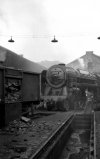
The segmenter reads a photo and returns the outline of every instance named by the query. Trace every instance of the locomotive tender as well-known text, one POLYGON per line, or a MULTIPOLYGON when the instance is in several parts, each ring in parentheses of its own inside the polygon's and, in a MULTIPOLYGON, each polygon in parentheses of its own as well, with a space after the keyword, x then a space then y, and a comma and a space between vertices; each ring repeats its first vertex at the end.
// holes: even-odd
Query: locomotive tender
POLYGON ((50 67, 46 72, 46 70, 42 72, 41 77, 41 85, 42 98, 48 110, 72 110, 77 108, 84 107, 86 99, 86 92, 89 91, 90 91, 92 95, 95 99, 97 96, 97 94, 100 86, 98 84, 97 75, 89 73, 89 72, 82 70, 76 70, 70 67, 66 67, 66 65, 64 64, 57 64, 59 65, 54 65, 50 67))
POLYGON ((2 67, 1 65, 0 70, 0 128, 6 125, 8 125, 9 122, 19 118, 25 113, 29 111, 29 107, 30 108, 34 105, 38 104, 40 101, 40 74, 38 73, 26 71, 24 71, 20 69, 16 69, 8 67, 2 67))

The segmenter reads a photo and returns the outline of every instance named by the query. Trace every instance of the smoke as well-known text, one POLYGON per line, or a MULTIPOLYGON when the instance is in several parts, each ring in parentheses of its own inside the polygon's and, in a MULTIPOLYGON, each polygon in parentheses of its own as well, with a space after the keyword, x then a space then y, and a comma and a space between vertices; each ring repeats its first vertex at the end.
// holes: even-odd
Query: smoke
POLYGON ((1 22, 0 27, 0 33, 2 33, 5 27, 7 30, 8 24, 8 22, 7 17, 5 11, 3 11, 3 10, 0 6, 0 24, 1 22))
POLYGON ((46 18, 45 18, 46 16, 45 9, 43 1, 39 0, 21 0, 20 2, 17 0, 3 0, 3 2, 4 3, 0 4, 0 22, 2 25, 0 27, 0 32, 5 32, 9 34, 12 32, 12 34, 22 34, 41 35, 41 32, 43 35, 47 35, 45 34, 48 33, 46 18))
POLYGON ((78 60, 80 64, 80 65, 84 70, 85 66, 84 59, 83 58, 79 58, 78 60))

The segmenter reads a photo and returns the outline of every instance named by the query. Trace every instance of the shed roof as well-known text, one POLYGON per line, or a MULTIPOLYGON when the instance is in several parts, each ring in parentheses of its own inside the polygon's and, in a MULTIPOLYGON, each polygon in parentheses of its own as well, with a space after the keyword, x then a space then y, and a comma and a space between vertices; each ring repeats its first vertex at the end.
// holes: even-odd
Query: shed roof
POLYGON ((68 64, 66 65, 75 69, 82 69, 82 70, 91 72, 100 73, 100 56, 95 55, 93 52, 94 51, 87 51, 85 55, 82 56, 68 64))
POLYGON ((44 68, 46 67, 40 65, 40 64, 37 63, 29 60, 25 58, 20 55, 19 55, 14 52, 12 52, 12 51, 5 48, 1 46, 0 47, 0 65, 8 67, 11 67, 17 69, 21 69, 25 71, 29 71, 39 73, 43 72, 41 71, 47 68, 44 68))

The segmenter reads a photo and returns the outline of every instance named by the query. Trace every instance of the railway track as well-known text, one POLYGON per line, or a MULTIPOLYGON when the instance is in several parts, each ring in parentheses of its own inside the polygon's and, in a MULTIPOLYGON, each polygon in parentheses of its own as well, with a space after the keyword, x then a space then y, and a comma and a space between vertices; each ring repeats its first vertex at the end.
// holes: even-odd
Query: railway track
MULTIPOLYGON (((65 122, 67 122, 70 118, 70 117, 74 115, 73 112, 42 112, 38 111, 40 112, 36 112, 35 116, 30 116, 30 118, 28 118, 26 119, 31 119, 27 122, 25 118, 25 122, 24 119, 14 121, 11 123, 6 127, 4 129, 0 129, 0 159, 13 159, 17 158, 22 159, 28 159, 33 157, 34 156, 39 156, 36 154, 41 154, 39 153, 43 151, 40 151, 43 146, 46 145, 45 148, 47 147, 47 143, 51 137, 49 137, 54 135, 61 126, 63 126, 65 122)), ((51 142, 50 140, 49 144, 51 142)))
MULTIPOLYGON (((54 113, 53 111, 50 115, 50 112, 40 113, 38 114, 40 118, 37 118, 37 113, 34 117, 38 119, 34 120, 36 119, 31 119, 29 123, 25 123, 21 121, 12 123, 9 127, 4 130, 0 130, 0 144, 1 148, 0 153, 0 157, 3 159, 7 158, 8 159, 12 159, 16 158, 23 159, 59 159, 59 158, 62 154, 65 148, 65 150, 67 159, 75 159, 77 158, 79 159, 83 157, 88 157, 94 156, 94 135, 93 120, 94 122, 93 116, 90 112, 89 114, 82 112, 77 112, 73 111, 75 112, 60 112, 54 113), (1 140, 5 137, 5 142, 1 140), (77 147, 75 151, 74 147, 77 147), (77 157, 73 158, 73 155, 77 157), (8 137, 9 135, 9 141, 8 139, 7 135, 8 137), (18 127, 18 131, 17 133, 17 129, 18 127)), ((63 157, 60 158, 63 159, 63 157)))
POLYGON ((63 146, 65 144, 64 141, 65 137, 66 139, 66 135, 68 135, 67 137, 69 136, 72 130, 71 128, 71 124, 74 118, 74 114, 71 115, 70 114, 66 121, 62 123, 62 125, 52 134, 53 135, 49 137, 51 138, 47 138, 49 139, 36 151, 36 153, 31 156, 30 159, 47 159, 51 158, 53 159, 59 157, 60 154, 63 146))
MULTIPOLYGON (((92 120, 93 122, 93 115, 89 114, 73 114, 69 116, 69 117, 48 139, 30 158, 31 159, 54 159, 59 158, 64 159, 65 157, 69 159, 83 159, 92 158, 93 156, 92 152, 91 151, 91 144, 90 142, 93 135, 93 126, 91 126, 91 124, 93 125, 92 120), (92 133, 92 137, 91 135, 92 133), (71 144, 72 142, 72 146, 71 144), (76 146, 76 150, 75 148, 76 146)), ((93 144, 92 143, 92 146, 93 148, 93 144)), ((93 142, 93 140, 91 141, 93 142)))

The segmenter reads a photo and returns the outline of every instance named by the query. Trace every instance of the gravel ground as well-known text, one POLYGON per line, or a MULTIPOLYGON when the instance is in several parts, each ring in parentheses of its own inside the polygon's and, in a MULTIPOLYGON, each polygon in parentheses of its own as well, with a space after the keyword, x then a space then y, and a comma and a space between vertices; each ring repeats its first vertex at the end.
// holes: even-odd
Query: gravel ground
MULTIPOLYGON (((50 111, 49 114, 45 116, 44 115, 39 118, 30 118, 29 122, 22 119, 18 120, 15 120, 8 125, 10 126, 3 128, 5 129, 0 129, 0 159, 29 159, 29 157, 36 152, 37 149, 45 142, 60 125, 67 119, 70 114, 73 114, 70 112, 58 112, 54 113, 53 111, 50 115, 50 111)), ((47 113, 46 111, 45 113, 47 113)))

